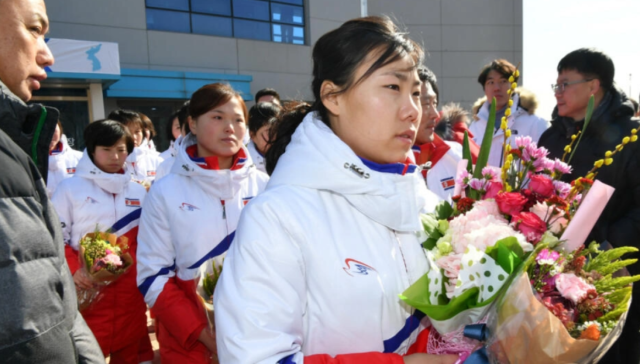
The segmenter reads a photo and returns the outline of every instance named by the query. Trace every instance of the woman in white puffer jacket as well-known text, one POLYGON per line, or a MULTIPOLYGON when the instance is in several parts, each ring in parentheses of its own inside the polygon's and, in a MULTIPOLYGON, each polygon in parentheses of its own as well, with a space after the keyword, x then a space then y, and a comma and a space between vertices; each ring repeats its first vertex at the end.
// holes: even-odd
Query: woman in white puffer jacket
POLYGON ((181 143, 171 173, 153 185, 146 199, 141 219, 138 254, 138 287, 156 317, 162 363, 211 364, 210 356, 215 353, 215 338, 209 331, 205 311, 196 291, 200 278, 201 268, 211 266, 211 260, 216 259, 219 265, 233 239, 239 218, 246 205, 265 188, 269 176, 257 170, 248 156, 248 150, 241 144, 246 128, 247 111, 241 96, 229 86, 218 83, 204 86, 192 95, 190 110, 192 134, 188 134, 181 143))
POLYGON ((416 70, 423 52, 387 18, 371 17, 352 20, 320 38, 313 50, 314 72, 313 90, 317 100, 313 107, 290 105, 275 129, 275 137, 267 154, 267 170, 273 172, 267 190, 253 201, 243 213, 214 295, 214 301, 219 359, 223 363, 453 363, 457 356, 435 356, 426 354, 427 321, 423 314, 403 303, 397 296, 428 271, 428 264, 417 235, 422 229, 419 217, 421 211, 434 208, 438 198, 428 192, 418 170, 409 157, 420 119, 420 83, 416 70))
POLYGON ((57 187, 64 179, 72 177, 75 173, 77 165, 83 154, 82 152, 74 150, 69 146, 67 138, 63 133, 63 130, 60 122, 58 122, 49 150, 48 172, 46 185, 48 194, 51 199, 57 187))

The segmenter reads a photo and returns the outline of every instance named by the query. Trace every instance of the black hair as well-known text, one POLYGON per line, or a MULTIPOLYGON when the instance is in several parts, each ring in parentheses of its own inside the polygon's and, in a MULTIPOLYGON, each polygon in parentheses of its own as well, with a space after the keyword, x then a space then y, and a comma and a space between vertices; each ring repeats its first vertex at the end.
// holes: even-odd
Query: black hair
POLYGON ((268 124, 272 124, 276 122, 282 109, 279 105, 273 103, 267 102, 260 102, 252 107, 249 111, 249 120, 248 125, 250 133, 256 134, 264 125, 268 124))
POLYGON ((418 75, 421 82, 426 83, 424 82, 429 82, 430 85, 436 95, 436 98, 439 103, 440 98, 439 95, 439 90, 437 84, 437 79, 435 75, 430 69, 423 65, 421 65, 418 69, 418 75))
POLYGON ((173 120, 174 120, 179 117, 178 116, 178 110, 170 115, 169 120, 167 124, 165 132, 166 132, 167 139, 171 141, 175 141, 175 137, 173 135, 173 120))
POLYGON ((280 103, 281 101, 279 93, 274 89, 270 88, 266 88, 261 90, 260 90, 256 93, 255 98, 255 104, 259 103, 259 99, 264 96, 272 96, 279 101, 277 102, 280 103))
POLYGON ((145 130, 144 124, 140 116, 137 112, 129 110, 122 109, 118 109, 113 111, 108 115, 107 119, 119 122, 125 126, 132 124, 139 126, 141 130, 145 130))
MULTIPOLYGON (((516 71, 516 67, 508 61, 504 59, 497 59, 484 66, 478 78, 478 82, 484 89, 487 79, 488 75, 492 70, 498 72, 503 78, 508 79, 516 71)), ((515 77, 515 81, 516 83, 519 77, 515 77)))
POLYGON ((312 90, 315 100, 311 107, 303 107, 298 104, 288 106, 281 116, 281 120, 272 130, 274 138, 270 138, 271 144, 266 156, 266 167, 269 174, 274 170, 278 160, 285 150, 291 139, 293 133, 304 118, 308 112, 316 112, 321 121, 330 127, 328 112, 322 101, 323 97, 342 94, 369 77, 375 71, 406 56, 412 57, 416 68, 423 62, 423 52, 420 46, 409 38, 407 33, 400 32, 396 25, 387 17, 372 16, 368 17, 353 19, 344 23, 340 27, 325 34, 316 42, 312 52, 313 70, 312 90), (374 52, 380 55, 359 79, 355 78, 356 71, 374 52), (340 89, 329 95, 321 95, 321 88, 324 81, 332 81, 340 89))
POLYGON ((612 59, 604 53, 598 50, 591 48, 581 48, 568 54, 560 60, 557 69, 558 73, 567 70, 573 70, 583 75, 588 78, 598 79, 604 91, 610 90, 613 86, 615 72, 615 68, 612 59))
POLYGON ((131 154, 134 148, 134 140, 128 128, 121 122, 108 119, 103 119, 88 124, 84 131, 84 137, 87 153, 93 162, 93 155, 97 146, 102 146, 111 147, 124 137, 128 153, 131 154))
POLYGON ((184 103, 180 109, 177 114, 181 131, 186 135, 190 132, 189 123, 188 124, 189 116, 189 108, 190 102, 189 100, 184 103))

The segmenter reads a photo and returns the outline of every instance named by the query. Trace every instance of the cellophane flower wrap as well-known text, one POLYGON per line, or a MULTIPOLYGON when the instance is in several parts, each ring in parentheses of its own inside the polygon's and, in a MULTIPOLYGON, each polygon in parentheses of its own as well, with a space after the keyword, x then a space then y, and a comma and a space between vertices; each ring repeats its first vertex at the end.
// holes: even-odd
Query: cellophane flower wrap
MULTIPOLYGON (((200 279, 196 289, 196 293, 200 299, 201 304, 208 321, 208 328, 211 334, 215 337, 215 332, 216 328, 213 301, 214 292, 221 274, 224 260, 222 257, 216 257, 208 261, 200 267, 200 279)), ((218 358, 216 353, 211 353, 211 363, 214 364, 218 363, 218 358)))
MULTIPOLYGON (((586 177, 566 183, 561 180, 562 176, 571 172, 571 166, 562 159, 550 159, 548 150, 535 144, 530 137, 517 137, 513 149, 508 141, 511 135, 505 114, 500 127, 504 132, 503 167, 495 168, 486 166, 494 129, 487 127, 476 166, 470 164, 457 175, 456 183, 461 195, 454 197, 452 205, 445 201, 434 213, 422 217, 426 239, 423 245, 430 267, 428 272, 399 297, 408 304, 422 311, 430 318, 434 329, 429 337, 428 352, 435 354, 460 354, 463 358, 484 344, 463 336, 466 325, 489 322, 491 336, 486 347, 490 362, 498 363, 571 363, 601 355, 617 337, 624 323, 631 293, 630 284, 640 277, 612 278, 622 268, 636 260, 617 261, 623 253, 636 250, 630 247, 600 254, 594 246, 585 251, 576 245, 575 230, 591 231, 597 219, 585 219, 588 210, 602 211, 612 192, 610 187, 596 181, 594 193, 590 194, 598 168, 611 163, 610 157, 615 153, 608 152, 606 161, 598 161, 586 177), (607 263, 604 271, 583 262, 586 256, 607 263), (532 353, 532 347, 548 353, 539 362, 532 353), (575 215, 582 203, 587 205, 580 216, 575 215), (564 234, 570 224, 581 229, 571 229, 572 233, 564 234), (550 284, 540 286, 541 281, 550 284)), ((488 125, 495 125, 495 98, 492 103, 488 125)), ((579 136, 573 136, 571 145, 565 149, 567 157, 579 136)), ((466 135, 462 155, 470 156, 466 135)), ((631 130, 633 139, 628 138, 622 143, 635 142, 637 130, 631 130)))
POLYGON ((77 295, 79 311, 83 311, 99 300, 101 296, 100 293, 104 287, 115 281, 130 269, 133 264, 133 260, 131 256, 128 252, 128 241, 126 237, 122 237, 118 238, 117 235, 105 232, 96 231, 93 233, 88 233, 81 239, 79 249, 80 269, 84 269, 87 275, 91 279, 94 284, 93 288, 84 290, 80 289, 77 290, 77 295))

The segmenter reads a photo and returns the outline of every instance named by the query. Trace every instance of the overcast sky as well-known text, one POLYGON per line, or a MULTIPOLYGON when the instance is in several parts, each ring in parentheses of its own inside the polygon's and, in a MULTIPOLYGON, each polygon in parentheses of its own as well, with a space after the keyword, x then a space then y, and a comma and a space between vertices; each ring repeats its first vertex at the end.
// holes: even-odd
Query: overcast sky
POLYGON ((556 82, 557 74, 556 68, 560 59, 569 52, 582 47, 595 47, 607 53, 613 60, 615 67, 615 82, 628 94, 631 86, 631 97, 637 100, 640 92, 640 15, 640 0, 523 0, 523 53, 524 63, 523 76, 524 86, 535 92, 540 100, 539 116, 549 119, 556 102, 549 85, 556 82))

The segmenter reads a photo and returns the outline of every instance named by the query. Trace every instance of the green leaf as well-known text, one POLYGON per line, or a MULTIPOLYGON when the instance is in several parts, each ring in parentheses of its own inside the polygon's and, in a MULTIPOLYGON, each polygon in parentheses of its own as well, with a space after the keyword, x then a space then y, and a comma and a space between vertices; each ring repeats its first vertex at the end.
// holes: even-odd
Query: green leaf
POLYGON ((482 176, 482 169, 487 165, 493 139, 494 128, 496 117, 496 101, 495 96, 492 100, 489 117, 483 138, 480 151, 477 160, 474 172, 472 177, 480 179, 482 176))
POLYGON ((424 231, 429 235, 430 235, 435 232, 438 231, 439 222, 438 221, 435 217, 430 214, 421 214, 420 217, 423 227, 424 231))
POLYGON ((524 256, 524 252, 515 237, 509 237, 499 241, 492 247, 486 248, 486 254, 492 257, 506 272, 511 273, 522 263, 524 256))
POLYGON ((465 159, 468 161, 467 166, 467 171, 470 173, 474 172, 473 171, 473 163, 470 148, 470 144, 468 135, 468 131, 465 130, 464 134, 463 149, 463 159, 465 159))
POLYGON ((581 140, 584 135, 592 116, 594 109, 594 95, 592 95, 589 100, 586 114, 584 124, 582 130, 582 132, 579 137, 576 143, 572 149, 573 149, 567 162, 570 166, 571 161, 576 150, 577 150, 581 140))
POLYGON ((439 220, 447 220, 451 217, 453 216, 454 210, 450 203, 449 202, 445 200, 440 203, 440 204, 436 206, 435 210, 436 214, 436 218, 439 220))
POLYGON ((439 239, 440 238, 429 237, 422 245, 424 249, 429 250, 435 248, 436 244, 439 239))
POLYGON ((584 270, 588 272, 601 269, 601 268, 605 267, 624 255, 630 253, 637 252, 639 249, 632 247, 629 246, 625 247, 620 247, 604 251, 599 254, 590 261, 585 265, 584 270))
POLYGON ((610 275, 627 266, 634 264, 639 260, 637 259, 626 259, 628 260, 623 260, 614 262, 603 267, 595 271, 604 276, 610 275))
POLYGON ((595 283, 596 291, 601 294, 621 289, 635 282, 640 280, 640 275, 635 276, 628 276, 610 279, 606 278, 602 280, 595 283))

